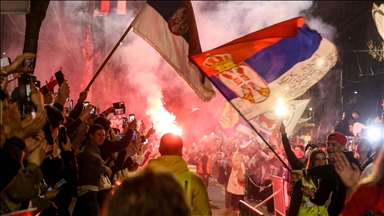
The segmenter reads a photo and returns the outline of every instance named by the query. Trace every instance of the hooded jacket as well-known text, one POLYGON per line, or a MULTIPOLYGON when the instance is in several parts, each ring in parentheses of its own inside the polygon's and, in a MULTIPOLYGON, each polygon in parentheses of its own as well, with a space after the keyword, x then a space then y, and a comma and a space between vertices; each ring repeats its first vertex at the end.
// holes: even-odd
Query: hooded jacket
MULTIPOLYGON (((212 215, 207 190, 203 181, 200 176, 195 173, 190 172, 191 176, 191 187, 189 199, 189 203, 191 203, 192 211, 193 215, 212 215)), ((156 168, 157 167, 166 168, 171 170, 178 177, 185 172, 188 171, 187 165, 181 156, 162 156, 155 159, 151 159, 148 164, 148 167, 156 168)))

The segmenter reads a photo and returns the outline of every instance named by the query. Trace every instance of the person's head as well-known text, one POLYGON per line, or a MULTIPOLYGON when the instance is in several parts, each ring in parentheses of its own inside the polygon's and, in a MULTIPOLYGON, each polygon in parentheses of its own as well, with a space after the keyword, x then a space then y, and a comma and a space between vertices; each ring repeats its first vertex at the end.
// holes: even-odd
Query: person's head
POLYGON ((327 146, 326 144, 327 151, 329 158, 333 158, 335 152, 339 152, 340 153, 344 151, 347 143, 347 138, 343 134, 338 132, 334 132, 334 133, 329 134, 327 138, 327 146))
POLYGON ((159 147, 159 151, 161 155, 173 155, 182 156, 183 141, 182 140, 180 136, 172 133, 166 133, 168 134, 164 134, 161 138, 159 147))
MULTIPOLYGON (((369 139, 365 138, 361 138, 356 142, 357 146, 357 149, 356 149, 359 154, 367 154, 368 152, 372 152, 372 144, 369 139)), ((369 155, 368 156, 369 158, 369 155)))
POLYGON ((375 185, 384 181, 384 148, 382 147, 379 152, 377 157, 374 162, 375 164, 374 170, 372 174, 365 178, 360 181, 361 184, 365 184, 367 183, 371 185, 375 185))
POLYGON ((98 124, 94 124, 89 127, 87 134, 91 141, 97 145, 102 145, 104 141, 106 136, 106 131, 105 133, 104 127, 98 124))
POLYGON ((304 147, 306 148, 304 149, 306 153, 307 150, 312 151, 313 149, 313 145, 312 144, 308 144, 304 147))
POLYGON ((358 119, 360 115, 361 114, 357 111, 354 111, 352 114, 352 115, 354 119, 358 119))
POLYGON ((113 195, 109 202, 107 203, 106 208, 109 216, 120 215, 154 216, 173 215, 183 215, 187 216, 191 215, 191 211, 187 203, 185 191, 180 184, 178 179, 168 170, 157 168, 158 169, 145 168, 145 169, 138 171, 135 175, 131 176, 124 180, 122 184, 115 190, 113 195), (167 198, 163 198, 165 194, 167 198))
POLYGON ((304 147, 300 145, 296 145, 294 149, 294 153, 297 158, 303 158, 305 155, 304 151, 304 147))
POLYGON ((106 119, 108 118, 102 117, 97 117, 93 122, 93 124, 97 124, 103 126, 104 129, 106 133, 109 132, 110 127, 111 123, 110 120, 106 119))
POLYGON ((319 166, 322 166, 326 164, 326 156, 324 152, 320 149, 318 148, 316 148, 312 150, 307 163, 307 169, 319 166))
POLYGON ((49 122, 50 122, 52 134, 52 138, 55 139, 57 138, 59 129, 60 127, 64 122, 64 117, 62 112, 53 106, 51 105, 45 105, 44 107, 46 111, 49 122))

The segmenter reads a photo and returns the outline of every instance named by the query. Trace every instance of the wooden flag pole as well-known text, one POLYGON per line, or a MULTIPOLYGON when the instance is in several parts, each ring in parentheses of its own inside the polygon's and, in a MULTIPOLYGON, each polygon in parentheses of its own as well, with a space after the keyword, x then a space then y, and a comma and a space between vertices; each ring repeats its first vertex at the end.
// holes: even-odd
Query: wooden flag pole
POLYGON ((114 53, 117 49, 120 44, 125 38, 127 34, 128 34, 132 27, 130 24, 129 26, 125 32, 123 34, 119 40, 115 45, 114 47, 104 61, 95 74, 85 89, 85 91, 89 90, 90 87, 93 83, 104 67, 114 53))

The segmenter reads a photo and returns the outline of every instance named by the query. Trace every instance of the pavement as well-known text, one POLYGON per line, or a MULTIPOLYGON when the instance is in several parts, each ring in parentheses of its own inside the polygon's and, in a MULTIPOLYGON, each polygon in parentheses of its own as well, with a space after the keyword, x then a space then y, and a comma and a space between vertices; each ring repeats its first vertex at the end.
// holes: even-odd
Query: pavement
MULTIPOLYGON (((211 203, 211 208, 213 216, 234 216, 238 215, 236 212, 232 212, 228 210, 225 206, 225 189, 223 185, 219 184, 215 178, 211 177, 210 177, 209 181, 208 192, 210 200, 214 200, 211 203)), ((266 209, 266 205, 264 205, 257 209, 262 212, 267 216, 271 216, 274 214, 269 214, 266 209)), ((246 202, 252 206, 258 205, 257 204, 257 202, 250 202, 249 200, 245 200, 245 203, 246 202)))

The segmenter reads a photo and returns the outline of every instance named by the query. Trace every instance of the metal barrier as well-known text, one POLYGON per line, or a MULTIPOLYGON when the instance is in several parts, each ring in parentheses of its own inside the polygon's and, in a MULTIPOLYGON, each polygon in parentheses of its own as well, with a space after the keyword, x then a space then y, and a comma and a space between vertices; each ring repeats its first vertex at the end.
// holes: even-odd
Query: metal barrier
POLYGON ((242 200, 241 199, 239 205, 240 212, 240 216, 262 216, 264 215, 263 212, 262 212, 251 206, 242 200))

